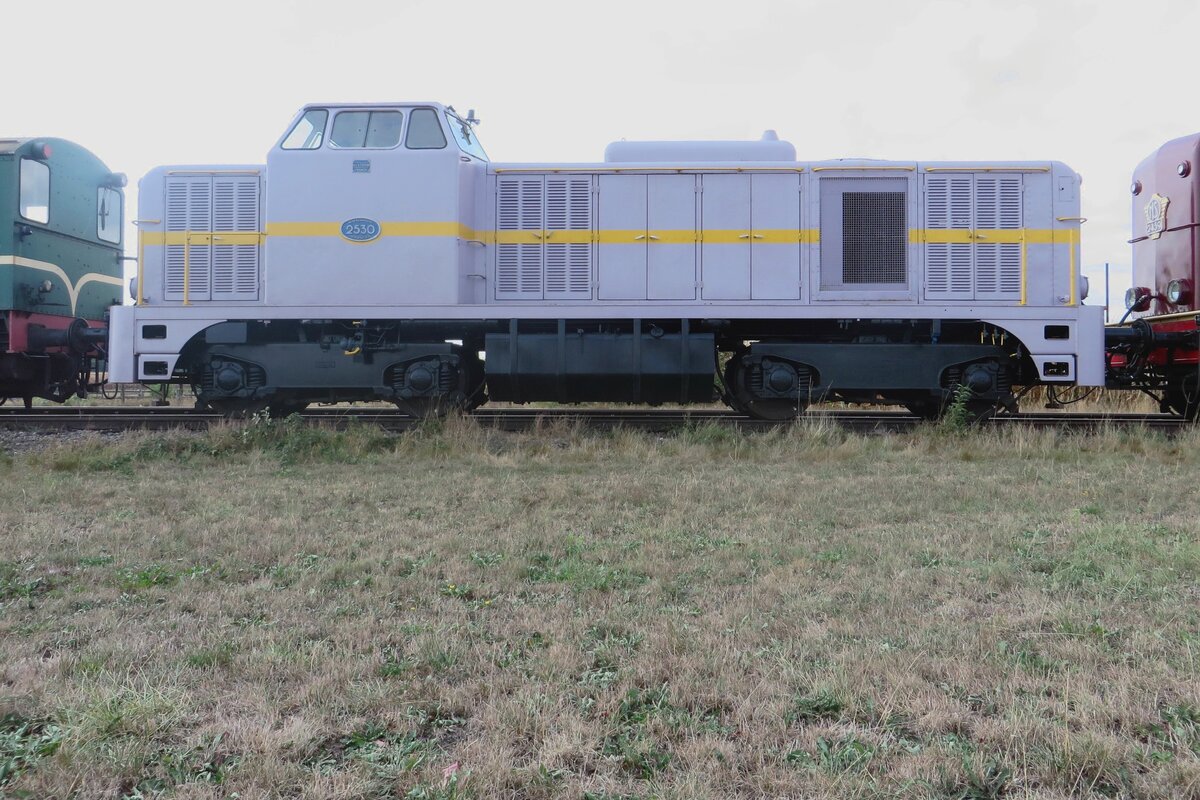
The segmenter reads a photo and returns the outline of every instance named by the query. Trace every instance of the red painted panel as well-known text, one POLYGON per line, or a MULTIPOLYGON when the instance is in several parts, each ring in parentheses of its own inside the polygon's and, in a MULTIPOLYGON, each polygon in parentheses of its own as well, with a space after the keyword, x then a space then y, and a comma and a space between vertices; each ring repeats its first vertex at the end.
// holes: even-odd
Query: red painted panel
MULTIPOLYGON (((28 348, 28 328, 30 324, 41 325, 48 329, 54 330, 65 329, 71 324, 74 318, 70 317, 17 311, 8 311, 8 321, 9 341, 7 352, 14 353, 25 352, 28 348)), ((87 320, 88 326, 93 329, 103 327, 103 322, 98 320, 87 320)))

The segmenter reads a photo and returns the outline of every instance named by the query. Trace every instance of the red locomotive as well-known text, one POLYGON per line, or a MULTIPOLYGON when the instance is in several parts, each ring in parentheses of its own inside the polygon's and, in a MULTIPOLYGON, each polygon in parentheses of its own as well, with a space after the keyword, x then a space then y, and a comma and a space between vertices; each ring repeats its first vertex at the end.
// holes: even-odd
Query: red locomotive
POLYGON ((1163 409, 1195 420, 1200 404, 1200 350, 1198 344, 1200 309, 1196 294, 1200 248, 1200 133, 1168 141, 1138 165, 1132 178, 1133 285, 1125 295, 1126 312, 1120 323, 1107 329, 1109 388, 1137 388, 1158 398, 1163 409))

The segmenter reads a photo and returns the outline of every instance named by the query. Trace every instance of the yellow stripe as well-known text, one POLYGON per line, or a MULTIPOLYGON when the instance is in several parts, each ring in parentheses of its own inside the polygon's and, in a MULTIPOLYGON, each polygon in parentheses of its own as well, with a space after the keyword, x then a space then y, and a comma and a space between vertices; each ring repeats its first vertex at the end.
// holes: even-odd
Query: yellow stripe
POLYGON ((0 265, 10 265, 28 268, 50 273, 59 278, 67 289, 71 303, 71 314, 75 313, 79 294, 82 286, 88 283, 103 283, 120 287, 124 286, 122 279, 97 273, 86 273, 81 276, 77 283, 72 283, 65 271, 55 264, 17 256, 0 256, 0 265))
MULTIPOLYGON (((464 224, 455 222, 383 222, 380 237, 455 237, 492 244, 569 243, 586 243, 594 241, 610 244, 638 241, 637 236, 659 236, 658 241, 673 243, 694 241, 699 235, 706 243, 790 243, 815 244, 820 241, 819 229, 730 229, 624 230, 608 229, 599 231, 531 229, 510 231, 477 231, 464 224)), ((181 245, 233 245, 258 244, 265 236, 288 237, 323 237, 340 238, 340 223, 277 222, 267 224, 265 233, 243 232, 177 232, 141 231, 142 246, 181 245)), ((909 243, 984 243, 1079 244, 1079 231, 1072 229, 909 229, 909 243)))
POLYGON ((703 243, 708 244, 813 244, 819 242, 819 230, 813 229, 758 229, 752 230, 740 229, 703 229, 700 233, 703 243))
POLYGON ((142 246, 183 245, 188 243, 192 246, 215 245, 231 245, 260 244, 263 234, 256 232, 194 232, 174 231, 170 232, 158 231, 139 231, 142 246))
POLYGON ((1027 240, 1023 238, 1021 243, 1020 288, 1020 305, 1024 306, 1027 302, 1027 240))
POLYGON ((1074 229, 1069 232, 1072 233, 1071 240, 1068 245, 1069 251, 1069 271, 1070 269, 1069 294, 1070 300, 1067 305, 1072 306, 1076 306, 1076 249, 1079 237, 1079 229, 1074 229))
POLYGON ((143 231, 139 227, 138 234, 138 249, 137 272, 137 292, 136 303, 139 307, 144 304, 143 296, 144 284, 144 260, 145 245, 144 241, 145 235, 143 231))

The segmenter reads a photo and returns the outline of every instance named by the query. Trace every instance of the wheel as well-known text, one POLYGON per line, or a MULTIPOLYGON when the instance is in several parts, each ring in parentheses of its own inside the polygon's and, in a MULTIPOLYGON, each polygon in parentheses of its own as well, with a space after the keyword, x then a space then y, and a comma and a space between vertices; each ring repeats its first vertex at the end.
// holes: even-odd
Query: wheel
POLYGON ((253 400, 222 398, 206 401, 203 406, 220 414, 227 419, 248 419, 269 406, 266 400, 253 400))
POLYGON ((726 391, 725 402, 734 410, 756 419, 771 421, 786 421, 793 420, 806 410, 807 404, 794 398, 765 398, 755 397, 747 387, 748 369, 741 354, 737 354, 727 361, 724 376, 726 391))
POLYGON ((914 415, 925 421, 936 421, 942 416, 943 412, 942 404, 938 401, 934 400, 928 400, 924 401, 913 401, 904 404, 905 408, 914 415))
MULTIPOLYGON (((937 422, 946 418, 953 408, 953 403, 943 403, 935 399, 911 401, 904 404, 907 410, 924 421, 937 422)), ((1000 410, 1000 404, 993 400, 967 400, 963 406, 961 421, 968 426, 976 426, 988 420, 1000 410)))
POLYGON ((282 419, 292 415, 301 413, 308 407, 309 403, 305 402, 273 402, 267 405, 268 414, 273 419, 282 419))

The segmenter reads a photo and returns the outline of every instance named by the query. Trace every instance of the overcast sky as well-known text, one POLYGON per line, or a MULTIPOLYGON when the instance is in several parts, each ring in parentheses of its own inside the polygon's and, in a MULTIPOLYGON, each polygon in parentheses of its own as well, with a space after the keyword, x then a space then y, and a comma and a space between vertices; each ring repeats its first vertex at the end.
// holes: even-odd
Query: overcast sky
POLYGON ((791 0, 606 0, 596 3, 463 0, 164 2, 43 0, 12 7, 4 43, 5 75, 0 92, 0 136, 57 135, 87 145, 114 170, 129 173, 131 208, 138 177, 159 163, 259 163, 300 105, 315 101, 435 100, 478 111, 481 140, 496 161, 600 161, 606 144, 616 139, 757 138, 769 127, 794 144, 800 160, 856 156, 895 159, 1058 159, 1083 174, 1084 262, 1091 268, 1114 263, 1114 303, 1129 282, 1129 177, 1136 163, 1168 139, 1200 130, 1194 37, 1200 26, 1197 0, 1080 1, 964 0, 791 0))

